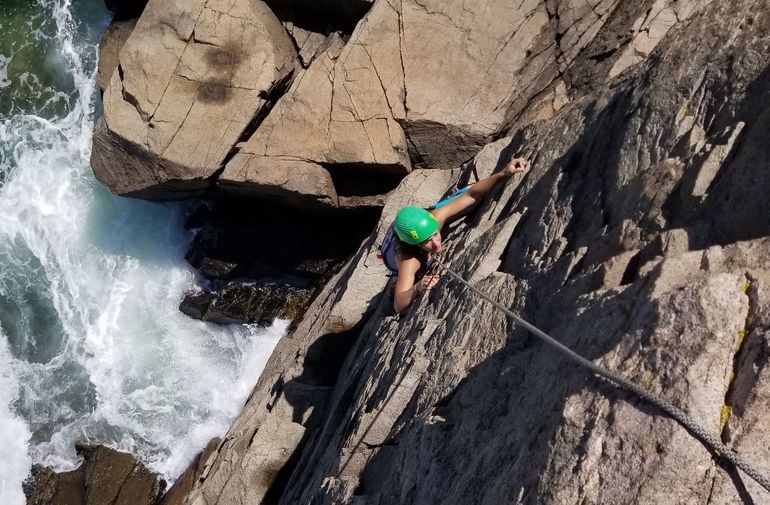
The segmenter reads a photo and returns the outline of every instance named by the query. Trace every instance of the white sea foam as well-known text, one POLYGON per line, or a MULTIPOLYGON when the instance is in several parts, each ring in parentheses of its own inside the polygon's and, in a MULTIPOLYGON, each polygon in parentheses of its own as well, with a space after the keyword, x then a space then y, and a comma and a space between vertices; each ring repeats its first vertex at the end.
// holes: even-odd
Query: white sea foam
POLYGON ((7 77, 7 66, 11 61, 13 57, 7 57, 1 54, 0 55, 0 90, 10 85, 10 81, 8 81, 7 77))
POLYGON ((27 475, 31 464, 31 459, 27 453, 27 449, 31 434, 24 420, 12 413, 11 406, 16 401, 18 392, 18 382, 15 372, 15 361, 9 353, 5 336, 0 327, 0 445, 3 449, 3 456, 0 460, 0 498, 9 505, 26 503, 20 484, 27 475))
POLYGON ((79 47, 73 35, 67 0, 49 0, 57 25, 62 57, 79 93, 69 114, 62 118, 44 119, 30 115, 0 120, 0 143, 4 146, 0 169, 6 180, 0 188, 0 294, 18 314, 13 315, 14 331, 0 335, 0 443, 7 455, 0 464, 0 504, 24 503, 20 483, 34 461, 63 470, 76 466, 75 441, 99 442, 132 452, 167 478, 175 478, 213 436, 222 436, 242 405, 277 340, 286 332, 287 322, 278 321, 268 328, 247 325, 222 327, 189 319, 177 310, 184 293, 195 284, 195 274, 183 259, 192 235, 182 227, 187 210, 184 204, 158 204, 115 197, 94 180, 89 164, 94 92, 93 65, 81 60, 92 48, 79 47))

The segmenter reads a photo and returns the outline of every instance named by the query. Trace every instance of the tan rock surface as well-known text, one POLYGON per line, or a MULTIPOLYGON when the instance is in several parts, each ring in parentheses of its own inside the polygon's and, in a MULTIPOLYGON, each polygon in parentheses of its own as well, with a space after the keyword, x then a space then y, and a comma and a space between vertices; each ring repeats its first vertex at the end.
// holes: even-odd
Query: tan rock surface
POLYGON ((209 186, 208 178, 214 175, 247 127, 266 105, 269 94, 292 77, 296 62, 296 55, 292 43, 281 24, 262 1, 176 0, 171 2, 151 1, 120 52, 119 64, 104 95, 104 123, 95 133, 92 163, 97 177, 114 191, 140 196, 171 197, 203 190, 209 186))
POLYGON ((631 29, 657 43, 674 24, 681 23, 708 2, 656 3, 649 11, 611 0, 513 3, 492 1, 472 9, 459 0, 432 2, 380 0, 376 2, 345 44, 328 40, 325 54, 301 78, 239 152, 250 161, 234 160, 223 175, 224 182, 239 181, 247 165, 249 173, 258 173, 274 161, 297 160, 313 162, 333 172, 336 164, 362 164, 361 170, 408 170, 412 163, 429 168, 453 168, 477 153, 482 146, 517 120, 547 119, 568 102, 586 73, 602 73, 602 80, 644 60, 655 45, 647 42, 644 53, 631 61, 619 48, 633 48, 633 42, 607 49, 608 40, 627 37, 622 29, 631 29), (615 66, 604 65, 594 71, 597 50, 602 60, 617 55, 615 66), (641 16, 633 27, 617 26, 633 15, 641 16))
MULTIPOLYGON (((230 17, 215 0, 197 0, 158 7, 151 3, 121 56, 121 65, 105 95, 106 124, 97 129, 93 159, 96 175, 116 192, 147 196, 177 197, 205 190, 217 177, 225 190, 337 206, 378 205, 394 183, 376 194, 341 191, 339 178, 356 171, 360 180, 406 175, 412 167, 455 168, 511 127, 549 118, 573 100, 589 93, 595 84, 603 82, 644 61, 666 34, 708 5, 708 0, 646 2, 639 4, 606 0, 487 2, 472 8, 461 0, 377 0, 348 38, 319 32, 293 17, 306 8, 300 3, 280 4, 283 26, 262 2, 236 2, 230 17), (296 44, 307 67, 274 106, 263 99, 286 84, 296 63, 291 45, 296 44), (242 10, 252 9, 256 25, 239 25, 242 10), (253 126, 257 130, 246 139, 239 137, 253 126), (165 48, 148 55, 147 47, 165 48)), ((364 13, 364 1, 348 8, 364 13)), ((345 5, 333 5, 330 11, 345 11, 345 5)))
MULTIPOLYGON (((279 171, 291 172, 298 170, 313 172, 320 185, 321 194, 314 188, 307 188, 307 194, 321 196, 324 192, 331 203, 338 204, 335 189, 331 183, 330 165, 362 165, 361 170, 371 170, 370 165, 381 171, 389 170, 404 173, 410 165, 406 152, 406 141, 400 128, 390 115, 387 105, 364 102, 371 110, 364 110, 359 114, 351 113, 352 104, 341 105, 338 96, 340 81, 337 77, 337 63, 345 52, 345 44, 339 36, 333 35, 308 69, 297 78, 288 93, 282 97, 254 135, 242 146, 238 154, 227 165, 219 180, 224 187, 236 186, 271 185, 284 187, 270 175, 274 166, 280 167, 279 171)), ((288 184, 285 189, 294 190, 295 186, 288 184)))
POLYGON ((97 84, 102 90, 106 89, 118 64, 120 50, 127 40, 136 24, 136 19, 113 22, 102 37, 99 46, 99 57, 97 73, 97 84))
MULTIPOLYGON (((406 172, 412 166, 406 151, 411 148, 412 158, 429 168, 452 168, 475 153, 508 119, 507 107, 512 97, 511 83, 519 64, 525 60, 527 48, 549 22, 545 6, 536 3, 519 7, 505 2, 494 2, 471 16, 460 1, 442 2, 433 7, 412 1, 379 0, 356 28, 347 44, 332 41, 320 61, 316 60, 244 146, 241 153, 250 155, 257 168, 264 166, 260 158, 278 159, 297 158, 318 163, 332 170, 335 164, 362 164, 368 167, 406 172)), ((226 180, 238 179, 235 169, 228 167, 223 175, 226 180)))

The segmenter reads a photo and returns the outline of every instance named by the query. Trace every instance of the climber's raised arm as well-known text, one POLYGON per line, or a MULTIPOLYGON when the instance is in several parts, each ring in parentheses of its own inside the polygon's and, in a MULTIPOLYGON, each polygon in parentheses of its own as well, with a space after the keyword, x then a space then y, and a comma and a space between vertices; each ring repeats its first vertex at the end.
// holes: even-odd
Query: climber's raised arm
POLYGON ((431 212, 439 222, 441 226, 454 217, 458 216, 481 200, 495 185, 501 181, 509 178, 515 174, 524 172, 528 168, 529 162, 524 158, 513 158, 502 170, 476 182, 464 193, 447 204, 439 208, 433 209, 431 212))

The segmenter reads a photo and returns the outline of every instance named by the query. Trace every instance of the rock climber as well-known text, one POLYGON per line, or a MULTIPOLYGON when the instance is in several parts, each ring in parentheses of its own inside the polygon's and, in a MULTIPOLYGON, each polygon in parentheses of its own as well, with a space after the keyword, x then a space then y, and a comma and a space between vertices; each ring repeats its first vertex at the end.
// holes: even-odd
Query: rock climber
POLYGON ((384 240, 381 252, 386 265, 397 274, 394 295, 394 307, 397 312, 402 312, 409 307, 418 294, 435 286, 439 279, 439 274, 426 274, 433 256, 442 250, 441 229, 445 223, 467 211, 480 200, 498 183, 509 178, 515 174, 525 172, 529 164, 526 159, 517 157, 511 159, 504 169, 478 181, 438 206, 428 210, 418 207, 405 207, 399 210, 392 227, 395 236, 389 233, 384 240))

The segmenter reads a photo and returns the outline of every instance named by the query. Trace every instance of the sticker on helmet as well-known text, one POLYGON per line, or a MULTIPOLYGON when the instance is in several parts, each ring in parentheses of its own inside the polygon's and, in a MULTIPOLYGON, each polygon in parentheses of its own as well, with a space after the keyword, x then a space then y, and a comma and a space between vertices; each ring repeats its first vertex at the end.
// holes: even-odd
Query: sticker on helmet
POLYGON ((419 236, 416 230, 411 230, 410 233, 410 235, 413 239, 418 240, 419 238, 419 236))

